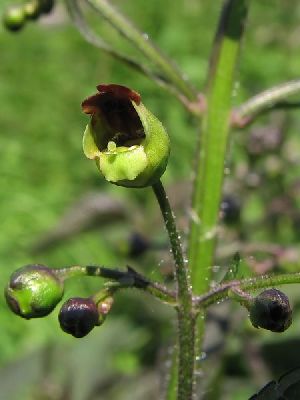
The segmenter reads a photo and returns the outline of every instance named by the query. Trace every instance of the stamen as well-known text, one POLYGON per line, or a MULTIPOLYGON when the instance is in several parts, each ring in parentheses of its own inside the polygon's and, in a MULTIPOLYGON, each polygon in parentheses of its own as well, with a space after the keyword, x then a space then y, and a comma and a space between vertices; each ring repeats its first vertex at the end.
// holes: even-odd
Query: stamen
POLYGON ((113 141, 109 141, 107 145, 107 150, 110 152, 115 152, 117 147, 115 142, 113 141))

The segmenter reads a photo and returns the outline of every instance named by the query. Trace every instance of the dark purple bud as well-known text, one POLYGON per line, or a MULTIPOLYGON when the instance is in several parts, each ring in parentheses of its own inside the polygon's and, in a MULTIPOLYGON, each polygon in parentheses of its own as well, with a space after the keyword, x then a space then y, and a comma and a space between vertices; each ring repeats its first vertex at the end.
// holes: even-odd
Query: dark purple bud
POLYGON ((280 291, 276 289, 269 289, 264 291, 254 298, 252 303, 249 309, 250 313, 250 319, 253 326, 257 328, 261 328, 269 330, 273 332, 283 332, 291 325, 292 321, 292 312, 288 298, 285 294, 280 291))
POLYGON ((130 236, 129 240, 129 244, 128 255, 133 258, 137 257, 143 254, 150 248, 150 244, 149 242, 145 237, 138 233, 134 233, 130 236))
POLYGON ((85 337, 95 326, 99 324, 99 313, 97 307, 93 300, 89 298, 78 298, 71 298, 64 303, 61 309, 58 317, 60 325, 63 331, 72 335, 77 338, 85 337))
POLYGON ((239 200, 235 197, 231 195, 225 195, 221 203, 221 206, 222 218, 225 223, 229 225, 234 224, 238 222, 240 218, 240 214, 241 206, 239 200))
POLYGON ((47 14, 51 12, 54 6, 55 2, 54 0, 39 0, 40 4, 41 11, 42 13, 47 14))

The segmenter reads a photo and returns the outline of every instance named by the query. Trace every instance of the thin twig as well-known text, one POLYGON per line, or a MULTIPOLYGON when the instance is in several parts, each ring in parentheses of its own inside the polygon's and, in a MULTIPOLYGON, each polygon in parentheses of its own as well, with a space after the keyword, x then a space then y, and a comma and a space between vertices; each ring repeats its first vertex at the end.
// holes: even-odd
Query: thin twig
POLYGON ((195 296, 193 299, 194 306, 200 311, 201 309, 206 308, 211 305, 229 298, 230 296, 230 292, 235 288, 239 289, 245 292, 252 291, 263 288, 278 286, 286 284, 293 284, 300 283, 300 271, 295 273, 286 274, 270 275, 264 275, 256 277, 230 281, 220 285, 214 288, 208 292, 200 296, 195 296))
POLYGON ((121 62, 130 68, 140 73, 156 83, 156 84, 165 89, 173 95, 183 104, 186 109, 195 115, 201 115, 202 106, 201 95, 199 95, 200 100, 190 101, 187 97, 177 90, 168 78, 162 74, 157 73, 146 65, 135 59, 124 54, 123 54, 115 49, 91 29, 86 22, 79 5, 79 0, 65 0, 71 18, 78 30, 88 43, 93 45, 112 57, 121 62))
POLYGON ((126 271, 122 271, 118 269, 113 269, 101 266, 90 265, 86 266, 74 266, 69 266, 52 270, 63 280, 81 276, 97 276, 117 282, 121 284, 120 288, 135 288, 140 289, 152 295, 163 302, 170 305, 175 306, 177 305, 176 297, 176 293, 168 289, 163 285, 157 282, 153 282, 136 271, 132 268, 128 266, 126 271))
POLYGON ((87 0, 87 3, 95 10, 112 26, 124 37, 151 61, 161 72, 164 77, 176 87, 177 91, 182 95, 193 101, 196 99, 197 93, 193 86, 189 83, 184 75, 171 60, 168 59, 152 42, 147 34, 140 32, 136 26, 115 7, 105 0, 87 0))
POLYGON ((65 0, 67 5, 68 10, 72 20, 86 41, 102 50, 103 51, 108 54, 132 68, 155 81, 160 85, 165 85, 168 83, 163 76, 157 74, 149 68, 136 60, 121 53, 116 50, 111 46, 102 38, 97 35, 87 24, 85 20, 77 0, 65 0))
POLYGON ((300 94, 300 80, 291 80, 293 81, 286 82, 264 91, 256 95, 235 109, 232 114, 232 125, 236 127, 242 128, 253 122, 254 119, 264 113, 279 109, 283 109, 300 108, 300 101, 291 103, 285 101, 288 97, 300 94))

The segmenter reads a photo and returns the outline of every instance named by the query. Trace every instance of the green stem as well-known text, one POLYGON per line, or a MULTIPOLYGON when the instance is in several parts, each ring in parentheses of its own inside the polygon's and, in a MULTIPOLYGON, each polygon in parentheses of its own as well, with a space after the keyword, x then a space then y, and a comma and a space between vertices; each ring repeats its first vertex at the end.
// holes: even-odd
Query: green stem
POLYGON ((188 278, 187 267, 186 263, 184 259, 181 241, 179 233, 178 233, 173 212, 169 203, 168 198, 161 181, 153 185, 153 190, 158 201, 164 220, 165 224, 169 237, 171 248, 175 263, 175 279, 177 283, 178 287, 178 297, 182 303, 186 303, 190 302, 191 295, 190 286, 188 278))
POLYGON ((225 156, 228 142, 229 124, 234 78, 244 24, 249 0, 227 0, 224 5, 211 59, 207 92, 207 112, 203 119, 201 141, 198 151, 198 159, 192 204, 189 246, 189 260, 192 277, 192 284, 196 293, 203 293, 208 290, 210 279, 217 232, 217 227, 224 171, 225 156))
MULTIPOLYGON (((192 296, 187 267, 183 254, 181 240, 175 223, 175 219, 165 191, 160 181, 152 186, 160 207, 168 234, 175 263, 175 279, 177 284, 178 300, 178 305, 177 309, 178 313, 178 366, 177 397, 178 400, 191 400, 193 395, 194 364, 195 338, 194 333, 195 329, 195 316, 192 309, 192 296)), ((176 379, 171 379, 169 383, 168 394, 170 400, 175 393, 174 387, 176 383, 176 379)), ((176 368, 173 364, 172 369, 176 368)))
POLYGON ((233 115, 233 124, 245 126, 247 123, 252 122, 253 118, 266 111, 271 110, 275 108, 288 108, 298 106, 299 108, 299 102, 295 104, 284 103, 283 100, 285 100, 289 97, 300 93, 300 80, 294 80, 292 81, 286 82, 264 91, 256 95, 235 109, 233 115))
POLYGON ((168 372, 168 376, 166 392, 166 400, 175 400, 177 397, 178 372, 178 344, 177 341, 172 350, 172 354, 170 362, 170 367, 168 372))
POLYGON ((217 303, 230 297, 236 299, 232 294, 233 289, 236 295, 238 292, 240 290, 244 292, 265 288, 279 286, 287 284, 295 284, 300 283, 300 272, 296 273, 285 274, 275 275, 266 275, 240 280, 236 280, 227 282, 200 296, 196 296, 193 300, 195 307, 199 310, 206 308, 211 305, 217 303))
MULTIPOLYGON (((197 162, 191 211, 190 233, 188 247, 188 257, 191 273, 193 290, 197 293, 205 293, 209 288, 215 248, 219 210, 219 204, 221 199, 225 159, 228 141, 233 87, 234 83, 234 78, 239 51, 241 38, 243 33, 249 0, 226 0, 224 3, 211 57, 206 90, 207 108, 202 120, 201 135, 197 151, 197 162)), ((197 318, 196 333, 196 340, 197 352, 201 352, 205 327, 205 312, 201 310, 201 318, 197 318)))
POLYGON ((168 81, 172 82, 179 92, 191 100, 195 100, 196 96, 196 91, 188 82, 184 76, 174 64, 164 55, 160 52, 150 40, 148 36, 139 31, 131 22, 106 0, 87 0, 88 3, 101 14, 103 18, 107 20, 110 24, 126 38, 155 65, 156 65, 168 81))
POLYGON ((135 288, 140 289, 150 294, 165 303, 172 306, 177 306, 176 294, 172 291, 168 290, 165 286, 159 283, 148 280, 148 278, 144 277, 131 268, 129 266, 126 272, 115 269, 111 269, 100 266, 70 266, 68 267, 53 269, 53 271, 63 280, 64 280, 76 277, 89 276, 96 276, 115 281, 120 284, 119 288, 135 288))
POLYGON ((248 293, 244 291, 239 287, 231 287, 228 293, 229 298, 236 301, 237 302, 244 307, 249 309, 249 307, 253 299, 253 297, 248 293))

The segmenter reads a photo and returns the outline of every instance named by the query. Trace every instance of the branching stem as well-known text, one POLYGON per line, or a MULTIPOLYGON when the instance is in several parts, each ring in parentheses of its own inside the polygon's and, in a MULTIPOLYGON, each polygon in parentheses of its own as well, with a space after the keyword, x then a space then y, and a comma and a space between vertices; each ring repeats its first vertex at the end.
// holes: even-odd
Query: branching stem
POLYGON ((193 298, 193 302, 198 311, 211 305, 229 298, 229 297, 234 298, 229 293, 234 289, 239 289, 244 292, 253 291, 264 288, 279 286, 286 284, 293 284, 300 283, 300 271, 295 273, 274 275, 264 275, 246 279, 240 280, 236 280, 227 282, 216 287, 210 291, 200 296, 196 296, 193 298))
POLYGON ((120 288, 135 288, 143 290, 165 303, 173 306, 177 306, 176 293, 167 289, 165 286, 159 283, 150 281, 149 279, 143 276, 130 267, 127 267, 127 271, 122 271, 101 266, 76 266, 78 265, 55 269, 53 271, 63 280, 69 279, 74 277, 89 276, 95 276, 114 281, 120 283, 120 288))
POLYGON ((234 110, 232 117, 232 126, 243 127, 247 125, 251 122, 258 116, 263 113, 275 109, 280 109, 300 107, 299 101, 296 103, 288 103, 285 101, 288 97, 300 94, 300 80, 291 80, 293 81, 286 82, 264 91, 254 96, 234 110))

